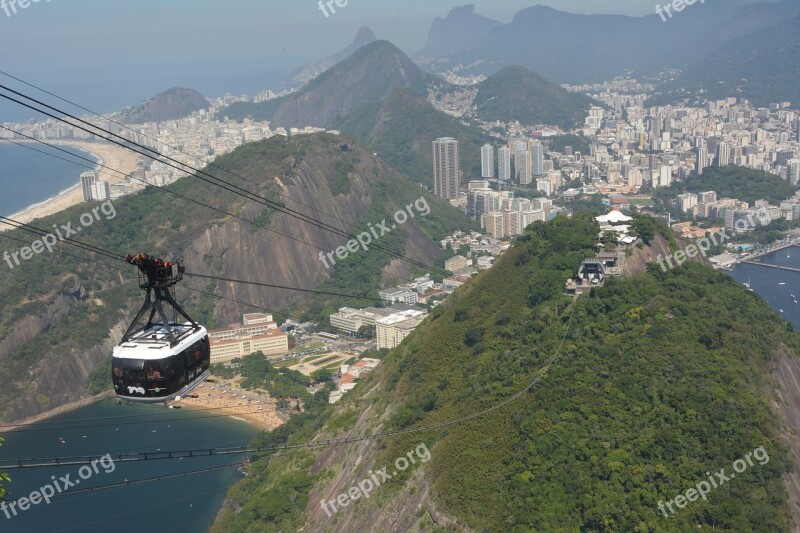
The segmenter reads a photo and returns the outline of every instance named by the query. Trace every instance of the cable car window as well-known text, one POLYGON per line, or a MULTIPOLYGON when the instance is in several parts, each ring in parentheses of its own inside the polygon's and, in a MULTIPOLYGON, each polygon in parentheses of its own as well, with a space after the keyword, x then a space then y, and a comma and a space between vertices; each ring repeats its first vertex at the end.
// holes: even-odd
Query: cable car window
POLYGON ((147 380, 160 380, 164 378, 164 374, 160 361, 147 361, 146 365, 147 380))
POLYGON ((121 359, 121 364, 124 374, 123 376, 125 380, 145 380, 146 374, 144 367, 145 365, 145 360, 135 359, 121 359))
POLYGON ((138 359, 130 359, 124 358, 120 360, 123 368, 125 369, 138 370, 144 370, 145 361, 138 359))

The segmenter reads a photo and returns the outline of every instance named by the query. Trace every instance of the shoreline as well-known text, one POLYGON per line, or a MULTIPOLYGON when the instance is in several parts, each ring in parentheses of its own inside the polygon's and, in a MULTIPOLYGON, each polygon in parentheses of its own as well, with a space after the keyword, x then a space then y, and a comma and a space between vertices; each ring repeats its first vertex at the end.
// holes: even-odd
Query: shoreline
POLYGON ((237 386, 234 381, 216 378, 214 382, 205 382, 192 392, 199 398, 186 397, 173 404, 189 410, 196 411, 212 409, 216 412, 247 423, 263 431, 271 431, 282 425, 285 421, 273 407, 272 400, 269 396, 252 391, 245 391, 237 386), (239 397, 245 394, 252 399, 249 402, 239 397), (237 396, 232 396, 236 390, 237 396))
POLYGON ((91 396, 65 404, 45 412, 14 422, 5 422, 2 424, 17 426, 7 432, 10 433, 19 429, 41 422, 50 418, 100 402, 111 397, 114 391, 107 391, 98 395, 91 396))
MULTIPOLYGON (((105 165, 126 175, 130 174, 137 169, 140 156, 112 144, 83 141, 70 141, 48 140, 49 144, 71 147, 88 153, 94 158, 98 160, 94 168, 110 184, 124 182, 125 178, 115 172, 101 168, 100 165, 105 165)), ((82 170, 78 174, 77 183, 47 199, 33 204, 9 217, 23 223, 29 223, 37 219, 56 214, 70 207, 83 203, 83 197, 79 174, 86 170, 82 170)), ((6 224, 0 227, 0 232, 10 229, 6 224)), ((16 141, 28 144, 34 144, 34 141, 16 141)))
MULTIPOLYGON (((193 398, 184 398, 177 402, 171 402, 169 406, 179 406, 187 411, 207 411, 213 407, 215 412, 243 422, 262 431, 272 431, 284 423, 284 419, 275 411, 270 409, 260 410, 254 405, 248 405, 244 403, 236 403, 235 405, 215 406, 201 397, 197 399, 193 398)), ((15 426, 4 432, 0 430, 0 435, 12 433, 17 430, 28 427, 66 413, 116 397, 113 391, 109 390, 103 393, 71 402, 41 413, 17 421, 1 422, 4 426, 15 426)))

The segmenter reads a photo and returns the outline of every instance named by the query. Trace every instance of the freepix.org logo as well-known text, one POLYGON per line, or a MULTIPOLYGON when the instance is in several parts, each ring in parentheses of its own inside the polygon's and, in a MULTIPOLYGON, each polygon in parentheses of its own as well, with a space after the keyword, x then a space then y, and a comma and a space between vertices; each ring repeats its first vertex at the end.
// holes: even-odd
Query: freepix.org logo
POLYGON ((0 511, 9 520, 17 516, 19 512, 23 512, 43 502, 49 505, 53 497, 68 492, 68 489, 72 488, 100 473, 101 469, 106 475, 114 472, 116 468, 114 461, 109 453, 97 459, 93 459, 90 464, 82 466, 78 471, 77 477, 73 477, 73 473, 58 477, 51 475, 51 482, 30 493, 27 497, 22 497, 14 501, 0 503, 0 511))
MULTIPOLYGON (((42 0, 0 0, 0 7, 5 13, 7 17, 10 17, 18 12, 18 9, 22 10, 27 8, 33 3, 38 3, 42 0)), ((52 0, 45 0, 46 2, 50 2, 52 0)))
POLYGON ((33 256, 45 252, 52 253, 57 243, 77 235, 83 228, 87 228, 96 222, 101 220, 101 213, 105 216, 105 220, 111 220, 115 218, 117 213, 115 207, 110 200, 82 214, 79 218, 80 226, 73 226, 71 221, 64 225, 53 225, 55 233, 49 233, 34 241, 30 245, 13 252, 3 251, 2 258, 11 270, 21 265, 20 257, 24 261, 30 260, 33 256))
POLYGON ((427 216, 430 212, 430 207, 425 197, 421 197, 412 204, 408 204, 404 209, 399 210, 395 213, 393 218, 396 223, 390 226, 386 219, 375 225, 368 224, 368 230, 360 234, 355 238, 350 240, 347 244, 327 253, 322 250, 319 254, 319 259, 328 270, 337 264, 334 255, 342 261, 351 253, 355 253, 360 249, 367 251, 371 243, 378 240, 383 236, 395 229, 400 225, 404 224, 411 218, 415 218, 415 210, 423 217, 427 216))
MULTIPOLYGON (((656 12, 661 18, 663 22, 666 22, 674 16, 672 12, 678 13, 683 11, 687 7, 695 4, 698 0, 675 0, 662 7, 659 3, 655 8, 656 12)), ((705 4, 705 0, 699 0, 701 4, 705 4)))
POLYGON ((330 18, 331 15, 336 13, 334 5, 340 8, 345 8, 350 0, 320 0, 318 5, 320 10, 324 14, 326 18, 330 18))
POLYGON ((717 234, 701 238, 697 240, 697 244, 688 245, 685 252, 680 250, 663 258, 661 254, 657 254, 657 261, 661 268, 664 272, 682 264, 688 259, 693 258, 699 255, 706 257, 706 252, 714 246, 721 245, 738 234, 750 231, 755 228, 758 224, 767 225, 771 222, 771 218, 766 209, 761 208, 746 218, 739 218, 734 225, 734 229, 726 228, 721 231, 717 234))

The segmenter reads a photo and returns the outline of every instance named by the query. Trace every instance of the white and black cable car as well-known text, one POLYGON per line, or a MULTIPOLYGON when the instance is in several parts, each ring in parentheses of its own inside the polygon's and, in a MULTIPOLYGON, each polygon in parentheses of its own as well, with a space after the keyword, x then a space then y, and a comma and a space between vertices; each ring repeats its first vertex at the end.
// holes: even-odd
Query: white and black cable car
POLYGON ((139 268, 140 287, 147 292, 144 304, 113 353, 112 364, 112 378, 114 389, 119 398, 129 402, 146 403, 165 403, 186 395, 210 375, 210 348, 207 330, 198 324, 183 310, 170 293, 170 289, 182 279, 184 268, 179 260, 174 263, 144 254, 133 256, 129 254, 124 259, 139 268), (165 309, 171 309, 171 321, 165 309), (179 316, 186 321, 177 321, 179 316))

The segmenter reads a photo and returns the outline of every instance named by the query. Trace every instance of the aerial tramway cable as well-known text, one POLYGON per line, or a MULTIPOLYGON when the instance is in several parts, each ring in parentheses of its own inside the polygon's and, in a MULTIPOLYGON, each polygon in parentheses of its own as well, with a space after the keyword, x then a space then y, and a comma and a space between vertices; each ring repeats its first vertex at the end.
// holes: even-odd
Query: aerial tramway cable
MULTIPOLYGON (((382 299, 364 296, 300 288, 252 281, 189 273, 187 272, 187 276, 195 277, 225 282, 259 286, 263 287, 332 296, 382 302, 382 299)), ((122 256, 101 248, 78 241, 70 237, 64 237, 62 241, 88 251, 98 253, 112 259, 119 260, 125 262, 122 256)), ((37 227, 19 222, 9 217, 0 216, 0 221, 9 225, 14 228, 27 231, 41 237, 50 233, 37 227)))
MULTIPOLYGON (((0 141, 5 141, 30 150, 92 170, 98 167, 114 172, 123 177, 132 179, 141 183, 147 188, 171 195, 234 218, 246 223, 277 234, 299 243, 307 245, 321 252, 326 252, 325 246, 319 243, 304 239, 258 222, 247 219, 239 215, 223 210, 177 192, 169 188, 155 186, 142 179, 127 175, 120 171, 103 164, 96 163, 92 160, 59 147, 0 124, 0 128, 31 141, 38 143, 76 158, 89 162, 94 166, 83 164, 52 153, 37 149, 31 146, 8 139, 0 139, 0 141)), ((389 266, 385 266, 380 269, 385 270, 389 266)), ((414 277, 405 279, 411 281, 414 277)))
MULTIPOLYGON (((102 115, 97 112, 27 81, 1 70, 0 74, 4 75, 21 83, 64 102, 74 106, 93 115, 98 118, 111 122, 135 134, 143 137, 152 141, 157 142, 169 149, 183 154, 190 157, 199 163, 206 164, 210 167, 220 170, 228 174, 258 186, 262 185, 242 175, 220 166, 212 162, 208 163, 178 147, 172 146, 144 133, 134 129, 129 126, 110 117, 102 115)), ((279 190, 268 186, 268 190, 277 195, 320 214, 348 225, 354 229, 358 229, 355 225, 326 212, 320 210, 310 205, 301 202, 286 195, 279 190)))
MULTIPOLYGON (((284 206, 279 203, 254 193, 211 174, 114 133, 25 94, 0 84, 0 88, 53 111, 118 139, 122 142, 101 135, 84 127, 12 97, 1 93, 0 97, 74 127, 143 156, 156 160, 181 172, 187 172, 187 168, 194 172, 195 177, 205 182, 266 206, 324 230, 349 239, 356 239, 355 235, 315 219, 309 216, 284 206), (151 155, 133 147, 140 148, 155 155, 151 155), (162 158, 168 161, 164 161, 157 158, 162 158)), ((443 275, 447 272, 386 249, 379 245, 373 243, 372 248, 416 266, 436 271, 443 275)))

